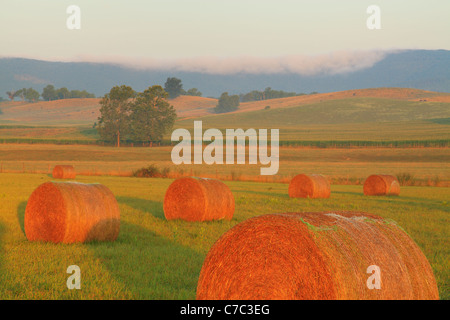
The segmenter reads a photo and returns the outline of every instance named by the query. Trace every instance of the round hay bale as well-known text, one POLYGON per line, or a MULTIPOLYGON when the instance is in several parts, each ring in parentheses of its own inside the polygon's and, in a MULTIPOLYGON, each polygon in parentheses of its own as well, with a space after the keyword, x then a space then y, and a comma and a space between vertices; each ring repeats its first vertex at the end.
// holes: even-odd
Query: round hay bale
POLYGON ((197 299, 219 300, 303 300, 344 299, 349 300, 402 299, 439 299, 435 278, 429 263, 419 248, 409 236, 393 222, 370 214, 353 212, 332 212, 310 213, 306 212, 265 215, 249 219, 235 226, 223 235, 213 246, 207 255, 201 270, 197 288, 197 299), (370 288, 368 283, 372 275, 367 269, 374 265, 380 268, 380 289, 370 288))
POLYGON ((329 198, 331 192, 329 183, 327 179, 322 175, 316 174, 299 174, 292 179, 289 185, 288 193, 291 198, 329 198))
POLYGON ((395 177, 391 175, 371 175, 365 180, 363 188, 364 195, 400 195, 400 187, 399 183, 395 177))
POLYGON ((234 214, 235 204, 233 195, 230 189, 223 183, 217 180, 212 179, 187 177, 175 180, 168 188, 165 195, 163 207, 165 216, 167 220, 178 219, 182 219, 188 221, 207 221, 223 219, 231 220, 234 214))
POLYGON ((76 172, 73 166, 69 165, 58 165, 54 167, 52 174, 53 178, 58 179, 75 179, 76 175, 76 172))
POLYGON ((94 240, 103 241, 113 241, 118 237, 120 226, 120 213, 118 204, 112 192, 105 186, 98 184, 85 184, 74 182, 48 182, 41 185, 31 194, 26 207, 24 222, 25 231, 27 239, 31 241, 44 241, 58 243, 65 243, 86 242, 94 240))

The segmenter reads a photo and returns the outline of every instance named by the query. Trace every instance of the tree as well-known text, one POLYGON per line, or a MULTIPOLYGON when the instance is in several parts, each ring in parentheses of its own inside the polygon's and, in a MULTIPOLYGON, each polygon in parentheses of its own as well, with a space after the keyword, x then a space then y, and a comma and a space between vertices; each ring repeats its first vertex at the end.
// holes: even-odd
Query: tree
POLYGON ((248 93, 240 95, 240 99, 242 102, 255 101, 264 100, 264 92, 254 90, 248 93))
POLYGON ((41 94, 42 98, 47 101, 49 101, 54 100, 58 98, 55 88, 53 85, 47 85, 43 90, 41 94))
POLYGON ((27 88, 29 89, 24 89, 25 91, 24 96, 27 101, 31 102, 35 102, 39 99, 40 95, 38 91, 37 91, 32 88, 27 88))
POLYGON ((16 91, 15 90, 14 96, 16 97, 20 97, 23 102, 25 99, 26 91, 28 90, 25 88, 21 88, 23 89, 20 89, 16 91))
POLYGON ((84 90, 82 91, 81 92, 81 98, 95 98, 95 94, 87 92, 88 91, 84 90))
POLYGON ((82 98, 83 96, 82 97, 82 92, 79 90, 71 90, 70 93, 70 98, 82 98))
POLYGON ((56 94, 59 100, 60 99, 65 99, 70 98, 70 91, 65 87, 63 87, 61 88, 57 90, 56 89, 56 94))
POLYGON ((161 86, 155 85, 138 94, 131 106, 130 122, 132 131, 131 136, 134 141, 149 142, 161 141, 163 135, 173 127, 176 117, 176 113, 174 107, 169 104, 167 100, 168 94, 161 86))
POLYGON ((85 90, 82 91, 78 90, 71 90, 69 96, 69 98, 95 98, 95 95, 91 93, 89 93, 85 90))
POLYGON ((239 99, 240 101, 240 99, 239 95, 234 95, 230 96, 229 97, 228 92, 224 92, 219 99, 218 105, 213 110, 217 113, 222 113, 231 112, 237 110, 240 104, 239 99))
POLYGON ((173 77, 169 78, 167 78, 167 80, 165 84, 164 89, 168 94, 170 99, 173 99, 181 95, 183 92, 182 84, 180 79, 173 77))
POLYGON ((202 93, 196 88, 192 88, 188 90, 187 90, 185 94, 185 95, 192 96, 202 96, 202 93))
POLYGON ((130 129, 129 117, 131 100, 135 97, 136 93, 131 87, 123 85, 113 87, 108 94, 103 97, 100 102, 101 107, 100 110, 101 115, 98 119, 97 129, 100 135, 104 140, 113 142, 116 141, 118 147, 120 147, 120 143, 126 136, 130 129))
POLYGON ((7 94, 9 99, 12 101, 14 101, 15 95, 15 91, 7 91, 6 94, 7 94))

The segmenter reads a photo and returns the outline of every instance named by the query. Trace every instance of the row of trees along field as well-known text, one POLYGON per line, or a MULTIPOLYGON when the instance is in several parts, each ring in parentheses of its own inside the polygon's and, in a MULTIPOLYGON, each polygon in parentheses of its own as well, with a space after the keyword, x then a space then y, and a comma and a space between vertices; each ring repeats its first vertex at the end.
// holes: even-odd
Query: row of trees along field
MULTIPOLYGON (((287 92, 282 90, 274 90, 270 87, 267 87, 266 89, 262 91, 254 90, 250 92, 243 94, 242 93, 239 95, 241 103, 242 102, 257 101, 273 99, 289 97, 306 95, 306 93, 287 92)), ((317 94, 317 92, 312 92, 309 94, 317 94)))
POLYGON ((11 101, 14 101, 15 98, 20 98, 22 101, 37 102, 41 96, 43 100, 48 101, 63 99, 80 98, 95 98, 95 94, 87 92, 86 90, 81 91, 79 90, 69 90, 65 87, 57 89, 52 85, 47 85, 43 90, 41 94, 33 88, 24 88, 17 90, 10 91, 6 92, 6 93, 11 101))
MULTIPOLYGON (((241 102, 245 102, 265 100, 288 97, 306 95, 305 93, 288 92, 281 90, 274 90, 270 87, 268 87, 264 90, 260 91, 256 90, 246 93, 242 93, 238 95, 231 95, 227 92, 222 93, 220 97, 217 105, 214 109, 214 113, 225 113, 234 111, 238 109, 241 102)), ((171 78, 168 78, 164 86, 165 91, 168 92, 169 98, 173 99, 181 95, 202 96, 202 93, 196 88, 192 88, 187 91, 183 90, 183 85, 181 80, 172 76, 171 78)), ((315 94, 318 92, 312 92, 309 94, 315 94)))
POLYGON ((176 113, 174 107, 167 102, 168 94, 161 86, 157 85, 148 88, 142 92, 136 92, 129 86, 123 85, 114 87, 100 101, 100 115, 97 129, 99 134, 103 140, 114 143, 114 141, 119 148, 122 141, 143 142, 148 142, 152 143, 161 141, 164 134, 172 129, 176 118, 176 113))
MULTIPOLYGON (((288 97, 306 95, 303 93, 287 92, 280 90, 274 90, 269 87, 262 91, 254 90, 250 92, 245 94, 235 95, 230 95, 226 92, 222 93, 219 99, 218 104, 213 110, 217 113, 225 113, 234 111, 238 109, 241 101, 242 102, 257 101, 273 99, 288 97)), ((313 92, 309 94, 317 94, 317 92, 313 92)))

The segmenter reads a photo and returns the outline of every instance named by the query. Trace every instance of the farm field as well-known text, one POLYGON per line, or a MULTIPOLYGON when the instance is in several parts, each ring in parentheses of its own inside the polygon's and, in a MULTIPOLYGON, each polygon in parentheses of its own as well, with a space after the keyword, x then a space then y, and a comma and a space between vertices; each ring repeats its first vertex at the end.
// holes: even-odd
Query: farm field
POLYGON ((195 299, 197 281, 203 261, 209 249, 222 234, 238 223, 258 215, 281 212, 350 210, 367 212, 396 221, 420 247, 432 266, 437 282, 441 299, 450 300, 449 276, 450 148, 450 95, 412 89, 380 88, 320 94, 242 103, 239 111, 227 114, 211 114, 217 99, 186 96, 171 100, 179 117, 173 128, 185 128, 193 132, 194 120, 202 120, 203 129, 216 128, 223 132, 229 128, 280 129, 280 160, 278 173, 273 176, 260 176, 261 165, 174 165, 171 158, 170 132, 164 137, 162 145, 149 147, 124 142, 119 149, 101 141, 94 124, 98 118, 99 99, 74 99, 36 103, 0 102, 0 297, 4 299, 195 299), (27 242, 24 232, 24 213, 28 198, 34 189, 44 182, 53 180, 51 173, 55 165, 74 165, 79 182, 105 184, 114 194, 121 210, 121 232, 116 242, 71 245, 27 242), (235 198, 236 208, 233 220, 198 223, 165 220, 163 209, 164 194, 173 179, 186 176, 207 177, 222 180, 230 187, 235 198), (287 194, 288 182, 298 173, 317 173, 325 175, 331 183, 331 197, 327 199, 290 199, 287 194), (362 184, 370 174, 389 174, 397 177, 401 185, 400 197, 368 197, 363 195, 362 184), (67 267, 74 264, 81 267, 83 290, 66 290, 67 267), (132 172, 154 164, 167 178, 135 178, 132 172))
MULTIPOLYGON (((449 121, 450 117, 450 104, 446 102, 414 101, 368 97, 358 97, 343 99, 322 101, 299 105, 285 103, 276 108, 247 110, 243 103, 240 111, 226 114, 198 116, 194 118, 181 118, 179 113, 186 109, 178 107, 179 120, 175 124, 174 128, 186 128, 192 132, 195 120, 201 120, 204 128, 217 128, 224 132, 232 123, 232 128, 279 129, 281 146, 315 146, 319 147, 378 146, 409 147, 416 146, 439 147, 444 146, 448 147, 450 139, 449 121)), ((70 121, 69 112, 63 121, 54 122, 50 117, 47 122, 29 122, 18 117, 15 122, 0 125, 0 143, 44 143, 67 144, 103 144, 94 125, 98 118, 93 118, 88 122, 74 119, 70 121)), ((195 101, 183 101, 190 106, 191 110, 195 110, 201 103, 195 101)), ((163 137, 163 144, 170 144, 170 132, 163 137)), ((65 109, 56 109, 59 113, 71 111, 65 109)), ((270 104, 277 101, 267 100, 263 101, 270 104)), ((1 103, 0 109, 8 110, 1 103)), ((52 101, 41 104, 57 103, 52 101)), ((170 101, 174 103, 178 98, 170 101)))
POLYGON ((299 173, 320 173, 328 176, 332 182, 349 184, 362 183, 369 174, 376 173, 383 173, 395 175, 402 173, 408 173, 418 184, 427 185, 449 186, 450 182, 450 148, 360 148, 340 149, 298 148, 280 147, 280 162, 278 175, 272 176, 260 176, 261 165, 174 165, 171 160, 171 147, 134 148, 126 147, 122 148, 84 145, 18 144, 0 144, 0 172, 29 173, 51 173, 55 165, 60 164, 74 165, 78 173, 84 175, 116 175, 129 176, 136 170, 154 163, 160 169, 169 168, 174 177, 187 175, 204 176, 227 180, 252 180, 274 182, 288 182, 295 175, 299 173))
POLYGON ((162 210, 162 203, 165 192, 173 179, 151 179, 127 177, 79 176, 76 181, 87 183, 101 183, 111 189, 118 201, 121 212, 121 230, 117 241, 110 243, 95 243, 70 245, 28 242, 24 234, 23 225, 26 203, 31 192, 39 185, 52 179, 48 174, 24 174, 2 173, 0 179, 0 294, 3 299, 194 299, 198 276, 204 259, 209 249, 220 236, 234 225, 251 217, 268 213, 305 211, 348 210, 369 212, 395 221, 406 231, 422 250, 432 266, 437 282, 441 299, 450 299, 448 258, 449 250, 449 188, 402 187, 400 197, 367 197, 362 194, 362 186, 348 185, 332 185, 330 199, 290 199, 287 195, 287 184, 226 181, 233 193, 237 204, 233 220, 202 223, 191 223, 183 221, 167 221, 162 210), (67 277, 66 268, 74 264, 80 266, 82 274, 82 290, 67 290, 66 283, 67 277))
MULTIPOLYGON (((89 98, 85 99, 69 99, 32 103, 21 101, 8 101, 0 103, 0 124, 21 125, 54 125, 93 124, 100 114, 99 98, 89 98)), ((437 103, 450 103, 450 94, 405 88, 373 88, 371 89, 364 89, 306 95, 284 98, 273 99, 260 101, 243 102, 234 114, 244 112, 262 110, 268 105, 273 109, 286 108, 337 100, 369 98, 380 98, 402 102, 437 103)), ((180 119, 197 118, 213 114, 213 108, 218 104, 218 99, 202 97, 181 96, 169 101, 174 107, 180 119)))

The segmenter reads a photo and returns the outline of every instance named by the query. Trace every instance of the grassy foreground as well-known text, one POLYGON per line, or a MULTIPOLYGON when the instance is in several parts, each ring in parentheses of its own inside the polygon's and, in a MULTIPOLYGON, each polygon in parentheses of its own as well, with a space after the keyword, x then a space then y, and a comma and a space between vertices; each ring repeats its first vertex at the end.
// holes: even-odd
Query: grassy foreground
POLYGON ((118 241, 111 243, 95 243, 70 245, 27 242, 23 228, 24 214, 27 200, 32 191, 42 183, 53 179, 47 174, 24 174, 2 173, 0 180, 0 299, 195 299, 197 281, 203 261, 209 249, 220 236, 234 225, 253 216, 278 212, 341 210, 365 211, 395 220, 416 242, 429 260, 437 280, 441 299, 450 299, 449 278, 449 236, 450 188, 402 187, 401 197, 365 197, 362 193, 362 186, 347 185, 341 186, 333 185, 331 198, 318 200, 300 199, 290 199, 287 195, 287 185, 249 182, 226 182, 234 194, 236 205, 235 215, 232 221, 222 221, 203 223, 193 223, 165 220, 162 205, 164 194, 172 179, 146 179, 121 177, 79 176, 76 181, 87 183, 98 182, 110 188, 117 198, 121 212, 121 229, 118 241), (81 268, 81 290, 67 290, 66 280, 70 275, 66 273, 67 267, 75 264, 81 268))

